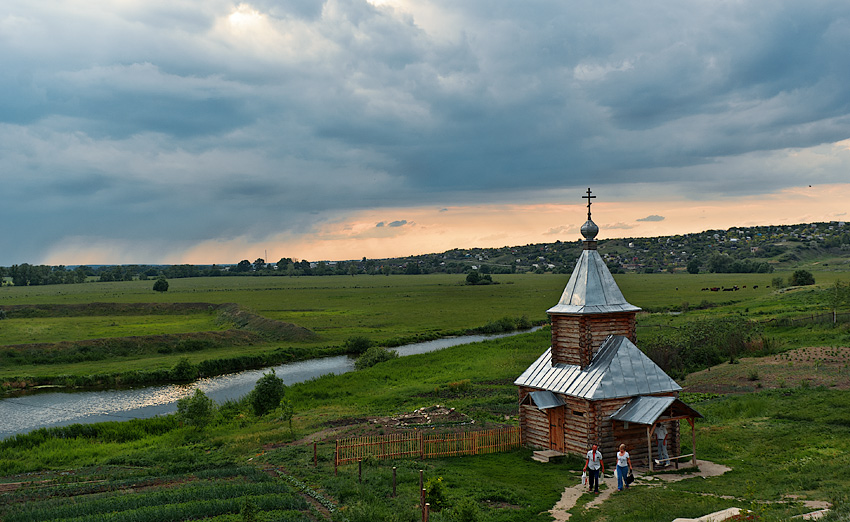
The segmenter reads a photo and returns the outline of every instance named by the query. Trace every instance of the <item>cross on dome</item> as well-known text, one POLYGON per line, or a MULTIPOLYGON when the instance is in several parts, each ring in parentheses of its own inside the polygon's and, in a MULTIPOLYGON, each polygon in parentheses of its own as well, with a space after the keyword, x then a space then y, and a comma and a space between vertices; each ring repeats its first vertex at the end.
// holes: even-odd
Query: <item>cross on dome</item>
POLYGON ((591 203, 592 205, 591 199, 595 199, 597 197, 595 196, 591 196, 591 190, 589 187, 587 190, 587 194, 586 196, 582 196, 583 199, 588 199, 587 203, 588 213, 587 218, 589 222, 591 219, 591 203))
POLYGON ((587 195, 581 197, 587 200, 587 206, 588 210, 586 223, 581 226, 581 233, 585 239, 585 249, 595 249, 595 239, 599 231, 598 227, 591 219, 591 209, 592 199, 596 198, 596 196, 591 195, 591 189, 587 188, 587 195))

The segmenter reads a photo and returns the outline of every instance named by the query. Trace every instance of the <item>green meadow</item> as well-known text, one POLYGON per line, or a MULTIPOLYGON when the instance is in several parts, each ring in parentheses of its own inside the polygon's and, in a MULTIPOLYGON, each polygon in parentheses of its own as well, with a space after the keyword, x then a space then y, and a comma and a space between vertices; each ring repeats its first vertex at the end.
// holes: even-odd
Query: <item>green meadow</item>
MULTIPOLYGON (((566 487, 578 484, 582 462, 572 457, 544 465, 531 460, 528 449, 484 456, 418 460, 367 461, 333 470, 334 441, 341 437, 391 433, 390 417, 439 404, 459 411, 473 423, 450 429, 474 429, 517 424, 515 378, 548 346, 550 332, 547 327, 537 332, 386 361, 366 369, 287 386, 286 398, 293 411, 291 423, 284 408, 257 417, 245 399, 218 405, 212 423, 197 429, 170 417, 39 430, 0 442, 0 519, 7 521, 40 520, 157 520, 418 521, 420 469, 427 484, 429 500, 441 510, 431 513, 431 521, 545 521, 566 487), (393 466, 397 477, 396 497, 392 495, 393 466)), ((560 296, 568 276, 525 274, 493 277, 502 284, 479 287, 462 285, 460 276, 373 276, 305 278, 220 278, 173 280, 166 294, 151 292, 151 282, 87 284, 61 287, 0 288, 0 305, 115 303, 235 303, 256 315, 309 328, 318 337, 299 341, 202 347, 197 351, 116 356, 100 361, 1 367, 0 376, 28 372, 93 374, 107 367, 170 367, 183 357, 193 362, 298 348, 313 356, 338 350, 350 336, 364 336, 379 343, 461 332, 512 316, 541 322, 560 296)), ((583 495, 571 511, 571 521, 637 521, 695 517, 732 506, 749 509, 762 521, 782 520, 811 511, 802 501, 826 501, 834 507, 825 520, 849 520, 850 398, 841 378, 814 385, 805 379, 779 381, 769 378, 770 365, 763 364, 745 393, 688 393, 682 396, 706 417, 696 423, 697 457, 728 466, 732 471, 709 479, 693 478, 661 486, 646 482, 589 509, 590 495, 583 495)), ((817 286, 779 290, 767 287, 778 274, 632 274, 615 276, 627 300, 652 312, 639 315, 639 340, 658 330, 673 331, 691 322, 729 316, 764 322, 757 335, 774 339, 773 354, 742 359, 741 368, 804 346, 849 346, 847 324, 772 325, 771 319, 826 313, 829 287, 844 274, 814 271, 817 286), (739 285, 740 291, 704 292, 704 287, 739 285)), ((176 314, 14 318, 0 320, 0 346, 31 342, 27 332, 41 329, 52 342, 154 335, 174 335, 237 329, 210 310, 176 314)), ((738 366, 725 363, 711 372, 711 384, 734 388, 747 377, 726 370, 738 366)), ((785 371, 826 371, 794 360, 794 366, 772 365, 785 371)), ((685 452, 689 452, 690 429, 684 424, 685 452)))
MULTIPOLYGON (((569 276, 542 274, 497 275, 495 285, 468 286, 459 275, 436 274, 421 276, 235 277, 174 279, 166 293, 153 292, 151 281, 142 281, 0 288, 0 306, 25 305, 93 306, 91 311, 68 316, 58 311, 46 316, 28 317, 12 311, 0 323, 0 382, 13 380, 35 384, 87 384, 78 378, 96 373, 108 377, 94 381, 106 386, 124 372, 123 382, 158 382, 183 359, 226 371, 305 358, 340 354, 347 339, 362 336, 379 345, 391 346, 485 329, 505 318, 541 323, 547 319, 545 311, 557 302, 569 276), (308 338, 290 339, 255 331, 250 335, 235 335, 240 328, 216 309, 227 303, 234 303, 244 310, 264 318, 309 329, 314 335, 308 338), (207 306, 187 311, 156 312, 144 315, 110 312, 109 303, 174 306, 184 303, 203 303, 207 306), (119 340, 136 336, 172 336, 165 340, 153 340, 144 347, 119 340), (56 346, 32 346, 32 343, 52 343, 56 346), (196 334, 187 345, 186 338, 201 331, 201 340, 196 334)), ((789 274, 676 274, 622 274, 615 277, 630 302, 650 312, 700 310, 704 315, 738 313, 753 319, 828 311, 821 301, 800 299, 812 289, 799 289, 778 293, 769 287, 772 279, 789 274), (713 292, 703 289, 738 285, 739 291, 713 292)), ((657 313, 641 315, 640 324, 673 324, 684 319, 657 313)), ((814 272, 821 289, 842 277, 842 272, 814 272)))

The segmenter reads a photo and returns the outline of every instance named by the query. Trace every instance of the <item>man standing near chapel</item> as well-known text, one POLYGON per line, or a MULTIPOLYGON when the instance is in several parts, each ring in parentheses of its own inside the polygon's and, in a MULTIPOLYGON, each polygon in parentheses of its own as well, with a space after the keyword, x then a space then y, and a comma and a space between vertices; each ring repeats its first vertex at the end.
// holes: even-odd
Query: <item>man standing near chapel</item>
POLYGON ((593 444, 591 449, 587 454, 587 459, 584 467, 584 471, 589 471, 589 490, 599 495, 599 477, 601 473, 604 473, 604 464, 602 461, 602 455, 598 448, 597 444, 593 444))
POLYGON ((658 457, 659 463, 663 467, 669 465, 669 455, 667 449, 667 443, 668 433, 666 427, 662 422, 655 427, 655 435, 657 442, 658 457))

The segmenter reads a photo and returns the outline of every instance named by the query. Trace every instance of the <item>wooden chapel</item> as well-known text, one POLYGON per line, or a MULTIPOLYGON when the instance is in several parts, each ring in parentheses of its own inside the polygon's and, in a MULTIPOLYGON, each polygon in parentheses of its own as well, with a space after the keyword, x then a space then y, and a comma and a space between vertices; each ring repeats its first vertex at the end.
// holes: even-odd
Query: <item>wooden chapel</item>
POLYGON ((583 249, 559 302, 547 311, 551 321, 551 346, 517 378, 520 422, 523 444, 553 454, 573 453, 583 457, 593 444, 597 442, 607 466, 612 466, 619 444, 625 443, 634 464, 653 469, 657 458, 652 432, 659 423, 665 423, 669 434, 668 453, 671 458, 681 455, 679 421, 685 419, 693 426, 694 419, 702 416, 677 398, 681 387, 636 346, 636 314, 640 309, 626 301, 604 261, 597 251, 598 226, 591 220, 591 193, 589 188, 586 195, 588 211, 587 220, 581 228, 583 249))

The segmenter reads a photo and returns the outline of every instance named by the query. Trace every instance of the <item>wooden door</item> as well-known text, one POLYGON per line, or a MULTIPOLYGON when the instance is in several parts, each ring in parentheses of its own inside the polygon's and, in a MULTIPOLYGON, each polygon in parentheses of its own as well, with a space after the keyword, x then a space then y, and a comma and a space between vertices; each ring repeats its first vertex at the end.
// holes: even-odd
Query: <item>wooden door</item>
POLYGON ((565 419, 565 408, 561 406, 559 407, 550 408, 547 410, 549 423, 549 445, 550 449, 562 452, 565 451, 564 429, 565 419))

